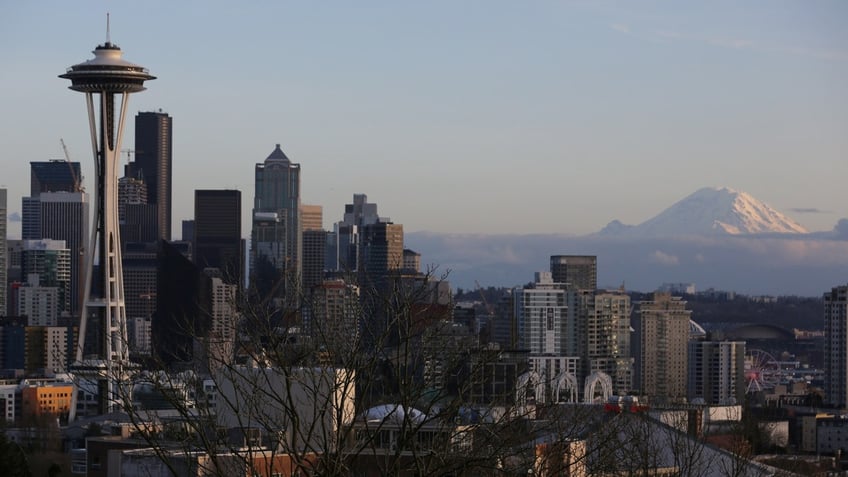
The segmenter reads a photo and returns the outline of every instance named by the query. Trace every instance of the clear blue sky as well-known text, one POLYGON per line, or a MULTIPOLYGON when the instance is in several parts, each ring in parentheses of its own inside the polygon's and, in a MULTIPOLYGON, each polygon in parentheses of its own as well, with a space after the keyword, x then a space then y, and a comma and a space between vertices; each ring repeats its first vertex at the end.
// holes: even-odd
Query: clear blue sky
MULTIPOLYGON (((68 66, 91 58, 91 49, 105 40, 105 11, 112 12, 112 40, 124 50, 126 59, 146 66, 159 78, 131 99, 130 112, 162 108, 174 117, 174 217, 176 222, 192 216, 194 188, 236 188, 242 190, 246 224, 253 198, 253 168, 280 143, 291 159, 302 164, 302 202, 323 205, 326 227, 338 219, 354 193, 364 193, 405 230, 495 233, 589 233, 615 219, 638 224, 702 186, 728 186, 745 191, 787 213, 812 231, 829 229, 848 212, 848 1, 670 2, 450 1, 416 2, 261 2, 168 1, 4 2, 0 9, 0 158, 0 186, 9 188, 10 212, 20 212, 20 197, 28 192, 29 162, 61 157, 60 136, 91 179, 92 162, 83 98, 58 77, 68 66)), ((132 120, 123 147, 133 147, 132 120)))

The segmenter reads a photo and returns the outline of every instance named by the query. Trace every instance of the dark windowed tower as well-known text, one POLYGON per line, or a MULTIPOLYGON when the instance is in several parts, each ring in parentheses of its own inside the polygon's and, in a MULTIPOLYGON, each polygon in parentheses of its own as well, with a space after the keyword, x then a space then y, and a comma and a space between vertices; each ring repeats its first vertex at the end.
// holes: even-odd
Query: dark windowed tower
POLYGON ((160 110, 159 112, 139 112, 135 119, 135 157, 134 168, 136 173, 140 172, 143 180, 147 187, 147 203, 156 205, 157 234, 160 239, 171 240, 172 169, 172 117, 160 110))
POLYGON ((194 262, 201 270, 207 268, 218 268, 221 272, 225 283, 243 285, 243 259, 241 233, 241 192, 237 190, 195 190, 195 213, 194 262))
POLYGON ((297 285, 301 282, 302 258, 302 234, 300 200, 300 164, 292 163, 277 144, 274 150, 263 162, 255 165, 255 192, 252 222, 251 266, 258 290, 276 290, 275 294, 278 298, 288 292, 292 297, 297 296, 297 290, 288 285, 292 284, 297 285), (276 284, 263 283, 270 281, 276 284))
POLYGON ((593 291, 597 289, 597 256, 566 255, 556 255, 550 257, 550 269, 554 283, 560 283, 567 284, 568 288, 574 290, 591 290, 593 291))
POLYGON ((80 162, 68 162, 64 160, 51 160, 49 161, 38 161, 30 162, 31 168, 31 189, 30 196, 36 197, 43 192, 78 192, 81 179, 80 162))

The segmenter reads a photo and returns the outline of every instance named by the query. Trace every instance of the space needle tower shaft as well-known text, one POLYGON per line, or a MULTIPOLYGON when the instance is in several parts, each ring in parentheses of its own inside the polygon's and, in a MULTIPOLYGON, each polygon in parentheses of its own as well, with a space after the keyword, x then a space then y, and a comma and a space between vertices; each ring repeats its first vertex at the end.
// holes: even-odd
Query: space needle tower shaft
MULTIPOLYGON (((145 90, 144 81, 156 79, 145 68, 122 59, 122 50, 109 40, 107 32, 107 41, 93 50, 94 58, 70 67, 59 77, 71 80, 70 90, 85 93, 95 168, 94 220, 85 253, 85 294, 79 329, 79 338, 72 370, 76 376, 96 387, 98 413, 104 414, 115 411, 119 402, 119 387, 129 359, 118 218, 117 164, 125 123, 129 94, 145 90)), ((71 411, 71 419, 76 411, 74 401, 71 411)))

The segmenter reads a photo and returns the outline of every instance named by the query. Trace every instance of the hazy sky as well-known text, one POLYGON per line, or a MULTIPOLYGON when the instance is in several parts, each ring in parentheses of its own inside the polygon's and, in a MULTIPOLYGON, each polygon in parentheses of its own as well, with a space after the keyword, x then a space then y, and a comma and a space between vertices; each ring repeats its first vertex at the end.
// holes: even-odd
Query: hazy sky
MULTIPOLYGON (((10 213, 20 212, 20 197, 29 193, 29 162, 63 157, 58 138, 63 137, 74 160, 81 161, 89 188, 93 188, 92 163, 83 95, 67 90, 67 81, 57 78, 68 66, 92 58, 90 51, 105 40, 105 11, 111 11, 112 38, 129 60, 145 66, 159 78, 131 98, 130 113, 162 108, 174 117, 174 216, 177 235, 180 220, 192 217, 195 188, 240 188, 246 225, 253 199, 253 168, 279 143, 290 158, 302 165, 302 202, 324 205, 325 227, 338 220, 354 193, 366 193, 385 215, 412 231, 503 233, 589 233, 615 219, 638 224, 702 186, 727 186, 743 190, 785 212, 811 230, 830 229, 848 213, 848 1, 681 2, 449 1, 405 2, 234 2, 149 0, 142 2, 3 2, 0 8, 0 158, 0 186, 9 188, 10 213)), ((133 120, 129 120, 123 148, 133 147, 133 120)))

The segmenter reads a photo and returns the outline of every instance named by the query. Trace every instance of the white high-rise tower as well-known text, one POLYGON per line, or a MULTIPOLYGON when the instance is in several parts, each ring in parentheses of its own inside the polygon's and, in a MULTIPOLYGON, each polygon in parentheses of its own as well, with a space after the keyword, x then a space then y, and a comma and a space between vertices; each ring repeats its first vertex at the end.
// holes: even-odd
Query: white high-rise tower
MULTIPOLYGON (((70 89, 85 93, 93 153, 95 162, 95 187, 92 231, 85 252, 85 301, 79 329, 79 340, 73 370, 80 381, 77 387, 88 385, 96 388, 98 407, 97 412, 104 414, 116 410, 120 380, 128 361, 126 318, 123 287, 119 233, 117 174, 117 160, 121 146, 129 94, 144 91, 143 81, 155 79, 147 69, 124 60, 120 48, 109 41, 107 28, 107 41, 93 50, 94 58, 71 67, 60 77, 71 80, 70 89)), ((76 398, 71 409, 71 420, 75 415, 76 398)))

